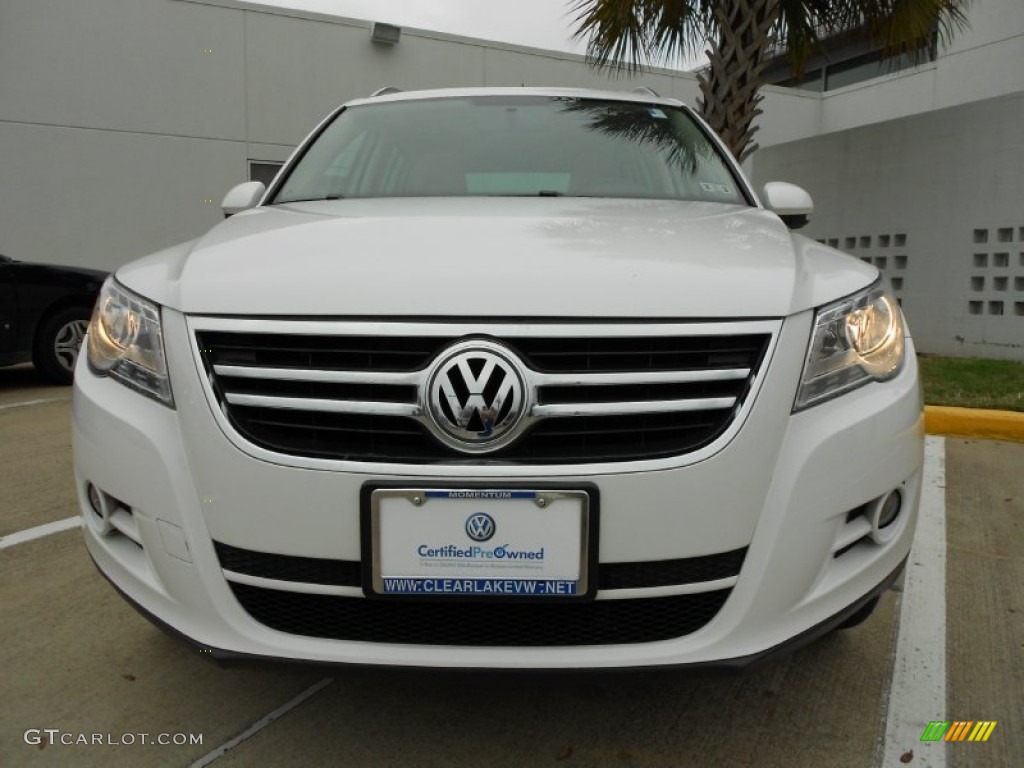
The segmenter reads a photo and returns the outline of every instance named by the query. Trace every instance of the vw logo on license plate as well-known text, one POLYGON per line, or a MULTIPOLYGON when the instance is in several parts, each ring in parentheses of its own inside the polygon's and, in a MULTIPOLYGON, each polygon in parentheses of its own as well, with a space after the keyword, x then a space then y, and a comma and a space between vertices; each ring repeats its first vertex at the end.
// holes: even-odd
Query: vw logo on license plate
POLYGON ((465 531, 469 538, 478 542, 485 542, 492 538, 496 532, 496 525, 492 517, 485 513, 475 513, 467 519, 465 526, 465 531))

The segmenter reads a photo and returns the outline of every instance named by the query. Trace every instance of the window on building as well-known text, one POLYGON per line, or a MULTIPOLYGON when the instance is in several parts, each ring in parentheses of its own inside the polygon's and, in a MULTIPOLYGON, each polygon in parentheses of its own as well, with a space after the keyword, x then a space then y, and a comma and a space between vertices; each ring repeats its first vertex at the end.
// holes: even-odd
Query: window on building
POLYGON ((283 164, 279 162, 259 161, 249 160, 249 181, 258 181, 269 187, 271 182, 283 164))
POLYGON ((773 81, 772 84, 805 90, 821 92, 825 89, 824 67, 805 72, 801 78, 790 77, 780 81, 773 81))
POLYGON ((876 51, 836 63, 825 65, 825 90, 832 90, 912 67, 914 63, 909 56, 904 55, 888 59, 883 59, 880 52, 876 51))
MULTIPOLYGON (((806 61, 803 73, 799 78, 793 76, 791 65, 784 52, 779 52, 768 66, 765 73, 766 81, 770 84, 820 92, 832 90, 913 67, 915 62, 911 55, 901 54, 894 57, 884 57, 882 49, 866 42, 860 34, 847 33, 822 41, 819 50, 806 61)), ((924 60, 935 60, 934 34, 933 43, 924 60)))

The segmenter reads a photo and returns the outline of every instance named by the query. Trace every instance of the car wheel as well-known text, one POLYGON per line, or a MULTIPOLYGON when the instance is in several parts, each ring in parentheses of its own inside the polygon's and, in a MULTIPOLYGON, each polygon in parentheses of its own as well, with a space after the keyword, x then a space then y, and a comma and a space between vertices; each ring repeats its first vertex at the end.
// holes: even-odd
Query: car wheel
POLYGON ((36 335, 33 358, 36 368, 47 378, 57 383, 68 384, 72 383, 74 369, 81 344, 86 332, 91 314, 89 309, 84 307, 70 307, 58 311, 42 320, 36 335))
POLYGON ((874 611, 880 599, 877 595, 866 603, 835 628, 838 630, 843 630, 852 628, 861 624, 869 618, 874 611))

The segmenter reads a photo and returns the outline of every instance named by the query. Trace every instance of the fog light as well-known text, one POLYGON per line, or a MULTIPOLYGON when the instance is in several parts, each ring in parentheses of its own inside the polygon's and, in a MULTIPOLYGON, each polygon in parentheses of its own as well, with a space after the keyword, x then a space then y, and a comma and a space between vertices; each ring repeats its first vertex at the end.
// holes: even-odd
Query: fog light
POLYGON ((883 529, 892 524, 896 519, 901 509, 902 500, 900 491, 895 490, 887 496, 882 505, 878 515, 877 528, 883 529))
POLYGON ((883 544, 891 540, 898 532, 898 526, 893 525, 899 517, 902 505, 902 496, 900 490, 893 490, 882 500, 874 504, 870 520, 872 529, 871 536, 876 543, 883 544))
POLYGON ((104 515, 100 493, 96 487, 91 482, 87 486, 87 495, 91 506, 96 515, 102 519, 104 515))

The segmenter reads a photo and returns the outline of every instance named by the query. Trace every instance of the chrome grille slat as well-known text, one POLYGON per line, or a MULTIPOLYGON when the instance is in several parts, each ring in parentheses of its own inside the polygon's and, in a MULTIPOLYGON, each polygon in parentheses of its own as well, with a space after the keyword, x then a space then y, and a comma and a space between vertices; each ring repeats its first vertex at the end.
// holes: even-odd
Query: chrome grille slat
POLYGON ((418 406, 411 404, 384 402, 336 400, 294 397, 275 397, 228 393, 224 396, 228 403, 236 405, 333 413, 345 413, 387 416, 416 417, 419 413, 418 406))
POLYGON ((668 383, 688 383, 739 380, 748 378, 751 372, 750 368, 731 368, 733 369, 649 371, 614 373, 581 373, 577 374, 557 373, 535 373, 534 380, 539 386, 570 386, 574 385, 585 386, 668 383))
POLYGON ((414 372, 406 372, 347 370, 305 369, 227 365, 213 365, 214 372, 220 376, 230 376, 240 378, 265 379, 289 381, 333 383, 360 383, 406 385, 416 385, 422 376, 414 372))
POLYGON ((188 318, 196 340, 194 354, 205 375, 205 390, 230 439, 254 455, 396 464, 477 463, 517 465, 604 463, 676 456, 697 451, 726 433, 745 413, 781 323, 767 320, 717 322, 499 323, 480 322, 426 323, 224 318, 188 318), (468 456, 457 446, 443 445, 429 427, 427 381, 436 360, 454 345, 473 339, 498 343, 522 361, 533 391, 518 439, 481 457, 468 456))
POLYGON ((727 409, 735 405, 736 398, 695 398, 683 400, 606 403, 586 403, 539 405, 534 406, 532 414, 537 418, 621 415, 631 414, 681 412, 727 409))
MULTIPOLYGON (((747 378, 752 371, 748 368, 726 369, 567 374, 563 373, 534 373, 534 381, 539 386, 588 386, 669 383, 686 383, 741 380, 747 378)), ((420 372, 368 371, 357 370, 353 371, 226 365, 217 364, 212 367, 217 375, 244 378, 335 383, 368 383, 406 385, 419 383, 423 377, 420 372)))

